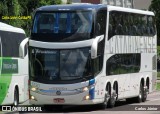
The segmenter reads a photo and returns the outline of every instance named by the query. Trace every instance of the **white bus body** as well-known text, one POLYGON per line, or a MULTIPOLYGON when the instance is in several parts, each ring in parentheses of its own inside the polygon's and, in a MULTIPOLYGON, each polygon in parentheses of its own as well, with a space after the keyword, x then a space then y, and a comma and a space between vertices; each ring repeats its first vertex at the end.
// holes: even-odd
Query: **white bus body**
POLYGON ((4 23, 0 22, 0 66, 0 105, 7 105, 11 104, 18 105, 18 103, 20 103, 25 102, 28 98, 28 54, 26 45, 24 46, 23 44, 27 42, 27 41, 24 30, 8 25, 4 23))
MULTIPOLYGON (((154 15, 152 12, 133 9, 103 5, 84 4, 82 5, 71 5, 49 6, 38 8, 35 14, 33 28, 31 37, 29 41, 30 75, 30 104, 53 105, 76 105, 101 104, 105 109, 107 105, 113 107, 116 100, 126 99, 129 100, 134 99, 138 102, 145 101, 148 93, 152 92, 155 89, 157 72, 156 69, 156 61, 157 45, 155 25, 154 26, 153 19, 154 15), (87 58, 82 78, 80 78, 81 74, 70 76, 61 70, 65 60, 64 57, 66 54, 66 59, 71 58, 69 62, 68 68, 71 68, 75 59, 76 55, 67 56, 67 52, 72 52, 82 51, 86 58, 87 58), (74 27, 69 27, 74 21, 76 13, 83 22, 87 20, 91 28, 90 32, 75 32, 70 36, 63 37, 64 30, 61 30, 61 25, 56 25, 64 22, 62 21, 66 14, 66 27, 63 23, 65 29, 66 35, 71 34, 74 27), (48 29, 48 25, 44 23, 43 18, 44 15, 49 17, 53 16, 56 24, 53 25, 53 29, 48 29), (55 69, 58 68, 58 72, 57 74, 53 72, 50 69, 55 69), (89 11, 93 14, 91 17, 89 11), (66 13, 70 11, 70 15, 66 13), (89 37, 86 36, 91 33, 89 37), (56 63, 57 60, 60 63, 56 63)), ((76 67, 72 70, 76 72, 76 67)), ((82 62, 78 63, 82 65, 82 62)))

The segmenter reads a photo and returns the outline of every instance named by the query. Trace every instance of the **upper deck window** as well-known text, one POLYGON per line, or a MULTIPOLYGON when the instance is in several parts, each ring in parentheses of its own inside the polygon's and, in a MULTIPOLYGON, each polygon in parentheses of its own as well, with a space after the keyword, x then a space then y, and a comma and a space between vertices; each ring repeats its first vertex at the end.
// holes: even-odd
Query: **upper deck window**
POLYGON ((90 11, 83 11, 71 12, 68 11, 64 12, 40 12, 36 13, 34 22, 33 29, 32 33, 51 33, 55 34, 62 33, 89 33, 91 32, 92 24, 92 12, 90 11))

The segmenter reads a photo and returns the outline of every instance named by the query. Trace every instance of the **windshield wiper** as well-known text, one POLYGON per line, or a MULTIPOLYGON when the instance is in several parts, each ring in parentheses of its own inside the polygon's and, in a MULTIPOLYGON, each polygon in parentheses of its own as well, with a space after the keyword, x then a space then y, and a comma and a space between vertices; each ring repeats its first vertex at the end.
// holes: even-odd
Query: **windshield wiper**
POLYGON ((83 80, 85 81, 89 80, 86 78, 93 76, 91 75, 86 75, 88 76, 83 76, 83 80))

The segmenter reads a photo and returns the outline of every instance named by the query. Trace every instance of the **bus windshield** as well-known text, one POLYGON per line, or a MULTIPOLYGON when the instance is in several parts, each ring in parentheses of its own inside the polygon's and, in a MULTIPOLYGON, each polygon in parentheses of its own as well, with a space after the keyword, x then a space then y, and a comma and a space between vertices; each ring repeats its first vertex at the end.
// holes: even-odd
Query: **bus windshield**
POLYGON ((38 40, 36 38, 35 39, 36 35, 44 36, 46 36, 41 39, 38 37, 40 36, 36 37, 39 38, 40 40, 48 39, 49 37, 49 41, 72 41, 78 38, 79 34, 80 35, 80 39, 90 39, 91 32, 93 28, 92 27, 92 21, 93 23, 92 15, 92 11, 78 11, 74 12, 69 11, 65 11, 61 12, 59 11, 57 12, 37 12, 35 16, 34 21, 32 33, 32 37, 30 38, 35 38, 34 40, 38 40))
POLYGON ((90 57, 89 48, 72 49, 68 50, 52 50, 36 48, 31 48, 30 51, 30 64, 30 74, 34 81, 35 80, 40 82, 49 83, 54 83, 60 81, 77 80, 92 76, 91 75, 91 61, 90 57))

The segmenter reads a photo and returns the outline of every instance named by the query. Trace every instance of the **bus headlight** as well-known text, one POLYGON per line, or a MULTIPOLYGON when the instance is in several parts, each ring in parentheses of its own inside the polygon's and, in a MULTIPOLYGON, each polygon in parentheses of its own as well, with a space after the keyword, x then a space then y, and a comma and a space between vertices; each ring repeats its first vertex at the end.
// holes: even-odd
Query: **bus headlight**
POLYGON ((31 94, 30 99, 33 100, 37 101, 37 99, 33 96, 31 94))
POLYGON ((90 90, 89 89, 89 87, 86 87, 82 88, 83 92, 90 90))
POLYGON ((81 88, 77 89, 77 91, 84 92, 88 91, 93 88, 94 88, 94 85, 90 85, 92 86, 88 86, 81 88))
POLYGON ((90 100, 90 95, 86 95, 86 97, 85 95, 83 99, 86 100, 90 100))

